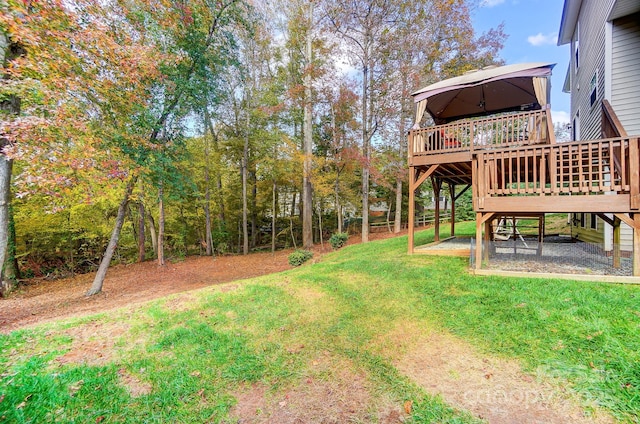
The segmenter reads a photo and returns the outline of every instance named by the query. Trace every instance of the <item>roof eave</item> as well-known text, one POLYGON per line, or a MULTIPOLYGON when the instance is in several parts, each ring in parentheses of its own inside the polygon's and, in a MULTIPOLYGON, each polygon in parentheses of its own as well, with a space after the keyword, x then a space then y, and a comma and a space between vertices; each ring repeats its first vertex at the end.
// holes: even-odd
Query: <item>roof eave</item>
POLYGON ((576 26, 578 19, 580 9, 582 4, 582 0, 565 0, 564 3, 558 39, 557 45, 559 46, 571 42, 576 26))

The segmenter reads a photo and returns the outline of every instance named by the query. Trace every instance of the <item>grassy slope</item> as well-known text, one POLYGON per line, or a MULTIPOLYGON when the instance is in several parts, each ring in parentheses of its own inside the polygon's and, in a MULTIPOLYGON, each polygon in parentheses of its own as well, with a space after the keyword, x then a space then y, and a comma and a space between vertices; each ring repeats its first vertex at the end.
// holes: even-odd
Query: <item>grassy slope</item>
MULTIPOLYGON (((0 399, 0 416, 11 422, 46 422, 55 419, 65 422, 168 422, 224 422, 238 392, 252 384, 264 385, 273 398, 309 379, 331 382, 343 368, 356 375, 364 375, 371 398, 363 421, 375 421, 380 414, 374 406, 388 401, 396 406, 412 400, 412 422, 474 422, 467 414, 453 410, 412 383, 392 366, 392 360, 407 347, 388 345, 399 328, 447 329, 487 352, 519 359, 524 366, 562 384, 567 382, 588 401, 594 399, 621 419, 632 421, 634 412, 640 410, 640 342, 637 335, 640 324, 640 287, 571 282, 469 276, 465 259, 406 256, 406 236, 363 245, 354 245, 326 256, 321 262, 281 274, 245 282, 236 290, 224 292, 216 287, 200 291, 193 301, 176 306, 171 299, 154 302, 144 308, 0 336, 0 399), (129 322, 124 334, 117 339, 113 356, 99 365, 61 364, 55 360, 72 348, 73 334, 84 325, 104 330, 123 321, 129 322), (150 393, 135 397, 121 384, 123 373, 153 387, 150 393), (328 361, 330 366, 318 369, 318 361, 328 361)), ((428 242, 433 233, 429 231, 418 233, 417 243, 428 242)))

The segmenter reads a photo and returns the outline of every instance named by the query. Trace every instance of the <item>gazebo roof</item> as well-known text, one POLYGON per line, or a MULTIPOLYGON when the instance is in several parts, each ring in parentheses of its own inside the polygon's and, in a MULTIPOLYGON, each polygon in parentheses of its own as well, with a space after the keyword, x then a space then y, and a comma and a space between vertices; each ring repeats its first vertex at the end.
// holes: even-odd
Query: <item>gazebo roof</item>
MULTIPOLYGON (((543 62, 507 65, 496 67, 489 67, 435 83, 413 93, 414 101, 418 103, 427 100, 426 109, 436 122, 441 123, 465 117, 491 114, 503 111, 530 108, 539 108, 543 104, 547 104, 547 99, 539 99, 533 81, 535 77, 548 77, 555 64, 543 62)), ((545 78, 544 93, 548 98, 548 90, 545 78)))

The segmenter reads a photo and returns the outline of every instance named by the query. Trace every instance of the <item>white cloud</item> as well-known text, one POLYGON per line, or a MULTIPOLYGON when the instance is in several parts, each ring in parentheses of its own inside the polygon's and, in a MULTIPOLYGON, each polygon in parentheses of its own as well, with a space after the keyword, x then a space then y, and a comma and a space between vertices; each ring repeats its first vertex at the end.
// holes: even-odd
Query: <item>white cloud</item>
POLYGON ((480 2, 480 6, 483 7, 493 7, 504 3, 506 1, 504 0, 483 0, 480 2))
POLYGON ((551 114, 553 123, 556 124, 560 123, 562 124, 566 124, 570 123, 570 116, 568 112, 564 111, 560 111, 554 110, 552 108, 551 114))
POLYGON ((545 35, 539 32, 538 34, 527 37, 527 41, 533 46, 552 45, 557 45, 557 33, 550 33, 545 35))

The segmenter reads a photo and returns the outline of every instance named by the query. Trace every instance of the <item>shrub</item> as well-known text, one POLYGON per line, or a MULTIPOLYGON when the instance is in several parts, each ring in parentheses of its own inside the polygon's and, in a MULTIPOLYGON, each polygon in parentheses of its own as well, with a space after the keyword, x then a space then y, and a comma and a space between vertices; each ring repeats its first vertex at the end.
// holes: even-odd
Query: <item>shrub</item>
POLYGON ((348 234, 346 233, 335 233, 330 237, 329 241, 333 249, 338 249, 345 245, 346 242, 348 238, 348 234))
POLYGON ((305 262, 313 257, 313 253, 306 250, 302 250, 298 249, 289 255, 288 260, 289 264, 293 266, 300 266, 305 262))

